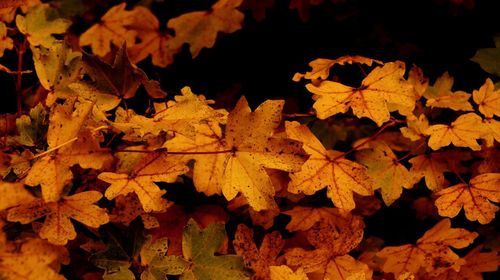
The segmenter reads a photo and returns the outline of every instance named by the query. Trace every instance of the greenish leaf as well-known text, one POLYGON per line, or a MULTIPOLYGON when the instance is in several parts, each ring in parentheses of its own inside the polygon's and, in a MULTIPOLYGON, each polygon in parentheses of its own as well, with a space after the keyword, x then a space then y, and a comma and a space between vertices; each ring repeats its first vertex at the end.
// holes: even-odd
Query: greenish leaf
POLYGON ((479 49, 471 60, 479 64, 483 70, 489 73, 500 77, 500 36, 494 37, 495 44, 495 48, 489 48, 479 49))
POLYGON ((25 34, 27 39, 32 46, 42 46, 46 48, 52 47, 58 40, 52 35, 57 34, 64 34, 71 24, 71 21, 61 18, 56 9, 51 8, 49 4, 42 4, 30 9, 26 16, 18 15, 16 18, 16 23, 17 27, 21 33, 25 34))
POLYGON ((48 115, 46 110, 44 106, 39 103, 39 104, 30 110, 29 116, 23 115, 16 119, 16 124, 17 130, 19 134, 16 138, 17 142, 23 145, 32 147, 36 145, 37 143, 41 143, 47 128, 48 122, 48 115))

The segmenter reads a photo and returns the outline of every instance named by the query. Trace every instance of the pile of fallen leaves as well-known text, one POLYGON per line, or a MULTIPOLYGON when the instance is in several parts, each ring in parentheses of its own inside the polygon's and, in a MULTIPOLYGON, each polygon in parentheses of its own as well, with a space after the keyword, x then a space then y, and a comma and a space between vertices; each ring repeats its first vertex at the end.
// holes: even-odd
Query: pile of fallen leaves
MULTIPOLYGON (((186 43, 194 59, 202 48, 212 48, 219 33, 231 33, 243 27, 242 0, 218 0, 209 11, 192 11, 167 21, 166 33, 155 16, 146 6, 127 7, 125 2, 112 7, 81 35, 67 31, 73 23, 63 15, 70 13, 63 0, 44 4, 34 1, 7 1, 0 11, 0 55, 18 56, 20 68, 25 53, 33 58, 32 69, 12 70, 2 65, 1 70, 14 76, 18 93, 18 115, 2 117, 3 142, 0 166, 0 279, 10 279, 206 279, 482 279, 482 272, 495 272, 500 264, 498 236, 451 225, 462 209, 469 223, 486 225, 494 221, 500 199, 500 120, 500 91, 490 78, 474 92, 453 91, 453 78, 446 73, 431 85, 419 67, 408 69, 402 61, 388 62, 357 56, 313 60, 309 72, 296 74, 292 80, 303 83, 315 102, 310 113, 283 114, 284 100, 267 100, 253 110, 243 96, 231 110, 216 107, 215 102, 184 87, 179 95, 169 96, 135 64, 149 57, 153 65, 164 67, 174 62, 174 57, 186 43), (418 217, 433 220, 433 226, 411 244, 395 244, 365 233, 365 221, 382 209, 394 204, 409 188, 427 193, 412 202, 418 217), (366 74, 357 85, 344 85, 334 73, 355 64, 366 74), (151 104, 142 112, 128 108, 127 101, 139 98, 151 104), (23 88, 23 75, 36 74, 38 84, 23 88), (86 53, 80 47, 90 46, 86 53)), ((491 60, 500 58, 498 49, 483 49, 473 58, 494 76, 500 75, 491 60)), ((315 6, 322 1, 291 1, 291 8, 315 6)), ((246 1, 244 5, 263 12, 273 1, 258 6, 257 1, 246 1)))

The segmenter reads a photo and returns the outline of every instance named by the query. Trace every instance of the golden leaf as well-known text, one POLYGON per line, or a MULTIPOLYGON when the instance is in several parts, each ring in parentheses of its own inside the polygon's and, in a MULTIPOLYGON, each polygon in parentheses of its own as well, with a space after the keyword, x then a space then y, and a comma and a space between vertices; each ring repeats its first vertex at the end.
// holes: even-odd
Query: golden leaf
POLYGON ((446 71, 442 76, 437 79, 433 86, 429 86, 423 95, 427 100, 426 105, 432 107, 444 108, 448 108, 457 111, 473 111, 472 105, 468 101, 471 95, 463 91, 453 92, 451 90, 453 83, 453 78, 449 76, 449 75, 446 71))
POLYGON ((473 99, 475 103, 479 105, 479 110, 486 118, 491 118, 495 115, 500 117, 500 90, 495 90, 495 87, 491 79, 487 79, 484 85, 478 90, 473 90, 473 99))
POLYGON ((344 158, 343 153, 331 150, 326 150, 319 140, 312 133, 307 126, 301 125, 297 122, 286 122, 286 134, 292 139, 300 141, 304 143, 303 148, 311 156, 304 164, 299 172, 295 172, 290 174, 291 181, 287 189, 293 193, 304 193, 308 195, 312 194, 327 186, 327 195, 334 203, 337 207, 348 210, 355 209, 355 204, 353 198, 353 192, 363 195, 372 195, 372 180, 367 174, 366 167, 344 158))
POLYGON ((345 113, 351 107, 355 116, 362 117, 366 117, 371 119, 379 126, 389 120, 390 114, 389 104, 395 110, 402 112, 412 112, 415 105, 415 99, 412 86, 403 77, 405 70, 405 65, 401 62, 393 62, 374 69, 362 82, 361 86, 357 88, 353 88, 336 82, 328 81, 324 81, 318 86, 311 84, 306 85, 306 88, 316 96, 313 97, 316 101, 313 106, 316 111, 318 118, 325 119, 338 113, 345 113))
POLYGON ((102 198, 101 192, 93 191, 87 191, 64 197, 60 201, 54 202, 46 202, 42 199, 38 199, 26 204, 10 209, 7 216, 8 221, 14 221, 26 224, 40 218, 45 217, 44 223, 39 233, 41 237, 54 244, 61 245, 65 245, 67 241, 75 239, 77 234, 70 220, 70 218, 78 221, 90 227, 96 228, 103 224, 108 223, 109 219, 105 209, 100 208, 93 204, 102 198))
POLYGON ((432 191, 437 191, 447 186, 448 183, 444 176, 444 172, 449 170, 446 158, 444 153, 432 153, 430 154, 425 154, 419 155, 410 159, 409 161, 412 165, 412 166, 409 172, 413 183, 417 183, 423 177, 425 177, 425 181, 428 188, 432 191))
POLYGON ((302 268, 297 269, 295 272, 291 270, 291 268, 285 265, 280 265, 282 266, 271 266, 269 267, 270 271, 270 279, 273 280, 307 280, 309 279, 306 274, 302 268))
POLYGON ((489 201, 500 203, 500 173, 485 173, 477 176, 471 179, 469 184, 462 183, 442 190, 435 194, 440 197, 434 202, 441 216, 451 217, 455 217, 463 207, 465 211, 466 218, 471 221, 478 221, 482 224, 486 224, 493 220, 498 209, 498 207, 489 201))
POLYGON ((11 183, 2 181, 0 183, 0 211, 22 204, 31 202, 35 198, 30 192, 25 189, 24 184, 19 182, 15 183, 11 183))

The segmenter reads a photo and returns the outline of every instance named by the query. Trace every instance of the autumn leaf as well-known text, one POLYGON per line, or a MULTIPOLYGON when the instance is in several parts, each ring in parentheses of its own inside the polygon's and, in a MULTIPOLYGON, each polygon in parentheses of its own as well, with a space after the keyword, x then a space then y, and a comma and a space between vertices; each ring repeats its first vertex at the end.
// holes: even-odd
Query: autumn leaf
POLYGON ((402 192, 402 188, 413 188, 410 173, 406 167, 399 162, 397 157, 391 149, 383 142, 371 142, 370 144, 372 148, 368 149, 362 149, 356 153, 356 159, 367 167, 367 174, 371 177, 374 182, 373 189, 381 189, 382 197, 386 205, 389 205, 399 198, 402 192))
POLYGON ((438 191, 444 187, 448 186, 448 181, 445 179, 444 172, 449 171, 449 170, 446 158, 445 159, 446 154, 440 153, 436 153, 425 154, 419 155, 410 159, 409 162, 413 165, 409 171, 412 178, 412 183, 418 183, 423 176, 425 178, 425 182, 428 188, 432 191, 438 191))
POLYGON ((69 196, 64 197, 60 200, 55 202, 46 202, 42 199, 38 199, 11 209, 9 210, 7 220, 19 222, 26 224, 40 218, 45 217, 45 221, 39 233, 41 237, 56 245, 65 245, 70 240, 75 239, 77 234, 70 220, 70 218, 80 222, 90 227, 96 228, 103 224, 108 223, 109 219, 105 209, 100 208, 93 204, 102 198, 101 193, 94 191, 88 191, 69 196))
POLYGON ((60 269, 61 264, 69 264, 68 251, 63 247, 53 245, 41 239, 29 239, 21 244, 20 250, 11 250, 13 251, 3 250, 0 251, 0 278, 4 279, 49 280, 61 280, 66 278, 58 273, 60 269))
POLYGON ((482 272, 496 272, 498 267, 500 264, 500 257, 496 251, 490 252, 481 252, 482 246, 478 246, 468 253, 464 258, 465 264, 461 266, 458 272, 452 269, 449 269, 435 277, 431 277, 428 279, 433 280, 441 279, 450 280, 482 280, 483 278, 482 272))
POLYGON ((326 149, 307 127, 296 122, 286 122, 286 131, 288 136, 292 139, 300 141, 304 143, 303 148, 310 156, 304 164, 299 172, 294 172, 290 174, 291 181, 287 189, 293 193, 303 193, 310 195, 327 186, 327 195, 334 203, 337 207, 348 210, 355 209, 355 204, 353 198, 353 192, 363 195, 372 195, 372 180, 368 175, 365 167, 355 162, 345 159, 343 153, 336 151, 326 149))
POLYGON ((44 200, 48 202, 53 202, 58 201, 66 184, 70 182, 73 177, 70 168, 77 164, 83 168, 89 168, 100 169, 113 158, 108 153, 101 149, 94 134, 90 130, 82 128, 93 105, 89 102, 74 103, 67 100, 64 105, 55 105, 50 116, 49 126, 47 134, 47 141, 50 154, 37 159, 30 170, 25 180, 26 184, 32 186, 41 185, 42 193, 44 200))
POLYGON ((96 87, 102 92, 117 96, 121 98, 128 99, 134 97, 141 83, 152 98, 162 98, 166 96, 166 93, 162 91, 158 82, 150 80, 142 70, 131 64, 126 51, 126 46, 122 45, 115 56, 113 65, 110 65, 104 62, 95 56, 83 53, 83 60, 86 73, 89 74, 96 84, 96 87))
POLYGON ((297 206, 292 209, 282 213, 291 216, 291 221, 287 224, 286 229, 289 231, 304 231, 308 230, 316 224, 320 222, 335 225, 339 227, 348 227, 351 223, 362 224, 361 217, 353 215, 349 211, 337 208, 325 207, 309 207, 297 206))
POLYGON ((199 153, 201 157, 193 156, 196 161, 194 172, 195 184, 198 190, 211 194, 222 192, 226 199, 231 200, 241 193, 255 211, 277 207, 273 198, 275 192, 274 187, 264 168, 269 168, 290 171, 298 170, 303 162, 300 143, 289 139, 272 137, 281 120, 281 113, 284 102, 267 100, 252 113, 246 100, 243 96, 228 117, 224 135, 219 125, 209 124, 200 126, 194 142, 184 137, 175 138, 166 144, 169 151, 178 151, 199 153))
POLYGON ((150 10, 140 6, 133 9, 140 20, 134 22, 128 27, 137 32, 137 37, 140 38, 140 43, 132 45, 128 48, 128 53, 132 61, 136 63, 151 55, 153 65, 164 67, 173 63, 174 55, 181 50, 182 44, 176 46, 172 40, 173 36, 160 30, 160 25, 158 20, 150 10))
POLYGON ((16 142, 22 145, 31 147, 35 146, 43 141, 47 127, 48 123, 48 113, 46 108, 40 103, 29 111, 29 115, 22 115, 16 119, 16 125, 17 131, 19 135, 15 137, 16 142))
POLYGON ((117 46, 121 46, 125 42, 129 45, 133 45, 136 35, 136 31, 130 29, 126 26, 133 23, 136 19, 136 10, 128 11, 126 9, 126 3, 121 3, 115 6, 114 6, 107 11, 106 14, 101 17, 100 22, 95 24, 80 36, 80 45, 85 46, 90 45, 94 54, 103 57, 111 51, 111 43, 117 46))
POLYGON ((451 109, 457 111, 473 111, 472 105, 468 101, 471 95, 471 94, 461 91, 456 92, 452 92, 453 79, 446 71, 442 76, 437 79, 433 86, 429 86, 423 95, 427 100, 426 106, 451 109))
POLYGON ((477 63, 487 72, 496 76, 500 76, 500 66, 499 62, 500 52, 500 36, 495 36, 494 39, 495 44, 495 48, 487 48, 479 49, 471 60, 477 63))
POLYGON ((382 270, 387 273, 392 272, 397 278, 405 272, 416 273, 422 268, 437 275, 450 267, 458 272, 460 268, 465 262, 456 254, 449 247, 460 249, 468 246, 479 235, 460 228, 451 228, 451 223, 449 219, 444 219, 429 230, 417 241, 415 245, 411 244, 393 247, 385 247, 376 255, 386 260, 382 266, 382 270))
POLYGON ((7 30, 7 26, 2 22, 0 22, 0 56, 1 58, 4 54, 5 50, 11 50, 14 48, 14 44, 13 40, 9 37, 8 38, 7 30))
POLYGON ((164 211, 167 205, 166 200, 161 197, 166 191, 159 188, 154 182, 167 182, 171 183, 175 181, 179 175, 184 174, 188 169, 184 162, 177 156, 172 156, 165 152, 160 151, 156 152, 152 152, 136 161, 128 162, 130 158, 124 157, 120 165, 125 166, 115 172, 103 172, 98 175, 99 179, 111 184, 107 189, 105 193, 106 198, 113 199, 120 195, 126 195, 132 192, 136 193, 142 205, 145 212, 158 211, 164 211))
POLYGON ((477 140, 484 137, 486 130, 482 122, 481 117, 474 113, 468 113, 458 117, 455 121, 448 125, 439 124, 430 126, 425 132, 425 134, 429 135, 428 146, 435 150, 437 150, 448 145, 452 144, 457 147, 467 147, 475 151, 482 149, 477 142, 477 140))
POLYGON ((152 240, 150 235, 142 247, 140 254, 141 260, 141 265, 145 267, 145 268, 141 275, 141 280, 159 280, 166 279, 166 275, 181 275, 188 267, 190 263, 179 256, 167 256, 168 246, 168 239, 164 238, 153 241, 152 240))
POLYGON ((311 84, 306 85, 306 88, 315 95, 313 97, 316 101, 313 106, 319 119, 325 119, 335 114, 347 112, 349 108, 352 108, 354 114, 358 117, 366 117, 371 119, 379 126, 389 120, 390 114, 389 105, 397 110, 407 112, 411 112, 415 105, 415 98, 412 87, 403 77, 405 70, 405 65, 401 62, 386 63, 381 67, 375 68, 362 82, 361 87, 355 88, 331 81, 324 81, 318 86, 311 84))
POLYGON ((31 202, 34 198, 34 197, 29 191, 25 189, 24 184, 19 182, 15 183, 11 183, 3 181, 0 181, 0 197, 2 198, 0 201, 0 211, 13 207, 23 204, 31 202))
POLYGON ((330 70, 334 65, 357 64, 364 64, 370 66, 374 63, 382 65, 383 62, 369 58, 361 56, 343 56, 336 59, 329 59, 319 58, 312 61, 309 64, 311 71, 309 71, 304 74, 297 73, 294 77, 294 81, 298 81, 303 78, 305 79, 312 80, 318 79, 323 80, 327 80, 330 74, 330 70))
POLYGON ((243 224, 238 225, 233 244, 235 250, 238 255, 242 256, 246 267, 252 269, 255 273, 251 279, 270 279, 270 266, 276 266, 282 264, 277 258, 286 242, 281 238, 281 234, 277 231, 265 235, 259 248, 257 248, 253 235, 253 231, 243 224))
POLYGON ((495 90, 495 87, 491 79, 487 79, 484 84, 479 90, 473 90, 473 99, 475 103, 479 105, 479 111, 487 118, 493 118, 495 114, 496 116, 500 116, 500 90, 495 90))
POLYGON ((308 278, 306 274, 302 268, 297 269, 295 272, 291 270, 288 266, 284 265, 280 265, 282 266, 270 266, 270 276, 271 280, 308 280, 308 278))
POLYGON ((171 40, 172 46, 181 46, 185 43, 190 44, 190 51, 193 58, 197 57, 202 48, 211 48, 215 43, 218 33, 232 33, 240 29, 244 18, 244 14, 237 10, 243 0, 218 0, 209 11, 201 11, 186 13, 178 17, 168 20, 167 27, 175 31, 175 35, 171 40))
POLYGON ((181 279, 206 280, 225 279, 234 280, 249 279, 249 274, 244 268, 243 260, 239 256, 233 255, 225 255, 219 256, 213 255, 223 243, 225 236, 224 224, 214 223, 210 224, 207 228, 201 229, 194 220, 190 220, 184 230, 182 244, 183 257, 188 263, 182 272, 181 279))
POLYGON ((18 15, 16 18, 16 24, 20 32, 26 35, 27 39, 32 46, 41 46, 47 48, 49 48, 58 41, 53 35, 65 33, 71 24, 71 21, 59 17, 57 10, 53 8, 51 8, 49 4, 41 4, 29 10, 26 16, 18 15))
POLYGON ((405 127, 401 127, 400 130, 402 135, 407 138, 413 141, 426 140, 427 136, 425 133, 429 126, 429 123, 427 117, 423 114, 421 114, 418 118, 414 116, 409 116, 407 122, 407 126, 405 127))
POLYGON ((498 207, 489 201, 500 203, 500 173, 487 173, 476 176, 470 180, 469 184, 462 183, 442 190, 436 193, 438 197, 435 202, 438 211, 441 216, 450 217, 455 217, 463 207, 465 211, 466 218, 471 221, 478 221, 482 224, 487 224, 493 220, 498 209, 498 207))

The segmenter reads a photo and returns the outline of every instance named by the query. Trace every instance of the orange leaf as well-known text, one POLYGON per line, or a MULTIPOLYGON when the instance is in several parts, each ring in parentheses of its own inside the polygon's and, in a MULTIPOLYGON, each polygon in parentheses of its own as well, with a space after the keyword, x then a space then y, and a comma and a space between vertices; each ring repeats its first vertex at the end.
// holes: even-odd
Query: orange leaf
POLYGON ((109 219, 105 209, 102 209, 93 204, 103 197, 98 191, 88 191, 65 197, 56 202, 46 202, 41 199, 38 199, 32 202, 18 206, 9 210, 7 220, 19 222, 26 224, 40 218, 45 217, 45 221, 39 233, 41 237, 54 244, 61 245, 65 245, 68 240, 72 240, 76 238, 76 232, 69 218, 71 218, 91 227, 96 228, 103 224, 108 223, 109 219))
POLYGON ((386 247, 379 252, 376 256, 386 259, 381 269, 385 272, 392 272, 398 277, 406 272, 409 272, 414 274, 418 272, 420 268, 424 268, 428 272, 436 273, 437 274, 451 267, 457 272, 464 263, 449 247, 460 249, 468 246, 479 235, 476 233, 472 233, 464 229, 456 228, 451 228, 451 223, 449 219, 444 219, 429 230, 419 239, 415 245, 411 244, 393 247, 386 247))
POLYGON ((444 108, 448 108, 457 111, 473 111, 472 105, 469 102, 470 94, 462 91, 452 92, 451 90, 453 83, 453 78, 449 76, 449 75, 446 71, 442 76, 437 79, 433 86, 429 86, 423 95, 427 100, 426 105, 432 107, 444 108))
POLYGON ((307 126, 301 125, 297 122, 286 122, 286 129, 287 135, 292 139, 300 141, 304 143, 303 149, 311 156, 304 164, 299 172, 295 172, 290 174, 291 181, 287 189, 293 193, 304 193, 308 195, 312 194, 327 186, 327 195, 334 203, 337 207, 348 210, 355 209, 355 204, 353 198, 353 192, 366 196, 373 194, 372 187, 373 182, 367 173, 366 167, 352 161, 345 159, 341 152, 330 150, 326 150, 319 140, 312 133, 307 126))
POLYGON ((403 77, 405 70, 405 65, 401 62, 393 62, 374 69, 362 82, 361 86, 357 88, 353 88, 336 82, 328 81, 324 81, 318 86, 311 84, 305 86, 311 92, 315 94, 314 98, 316 101, 313 106, 316 111, 318 118, 325 119, 338 113, 345 113, 351 107, 355 116, 371 118, 379 127, 385 122, 389 120, 390 114, 390 110, 389 105, 400 112, 412 112, 415 105, 415 97, 413 92, 413 88, 403 77))
POLYGON ((468 147, 476 151, 482 149, 477 142, 477 139, 484 137, 486 130, 482 122, 481 117, 474 113, 468 113, 460 116, 450 125, 444 125, 440 124, 431 126, 426 130, 425 134, 430 135, 428 142, 428 144, 433 150, 437 150, 442 147, 452 144, 458 147, 468 147))
POLYGON ((441 216, 451 217, 455 217, 463 207, 465 211, 466 218, 471 221, 478 221, 482 224, 486 224, 493 220, 498 209, 498 207, 489 201, 500 203, 500 173, 485 173, 477 176, 471 179, 469 184, 462 183, 442 190, 435 194, 440 197, 434 202, 441 216))
POLYGON ((237 254, 243 257, 246 267, 250 268, 256 272, 252 279, 270 279, 270 266, 276 266, 282 264, 277 258, 285 243, 282 239, 280 233, 276 231, 265 235, 258 250, 253 237, 253 231, 243 224, 239 224, 233 242, 234 248, 237 254))
POLYGON ((441 189, 446 186, 448 182, 445 178, 443 173, 449 170, 446 158, 445 159, 445 154, 439 153, 433 153, 427 154, 419 155, 410 159, 409 161, 412 165, 410 170, 410 174, 412 178, 413 183, 417 183, 422 177, 425 177, 425 181, 428 188, 432 191, 437 191, 441 189))
POLYGON ((500 90, 495 90, 495 87, 491 79, 487 79, 484 85, 478 90, 473 90, 473 99, 475 103, 479 105, 479 110, 486 118, 491 118, 495 115, 500 117, 500 90))

